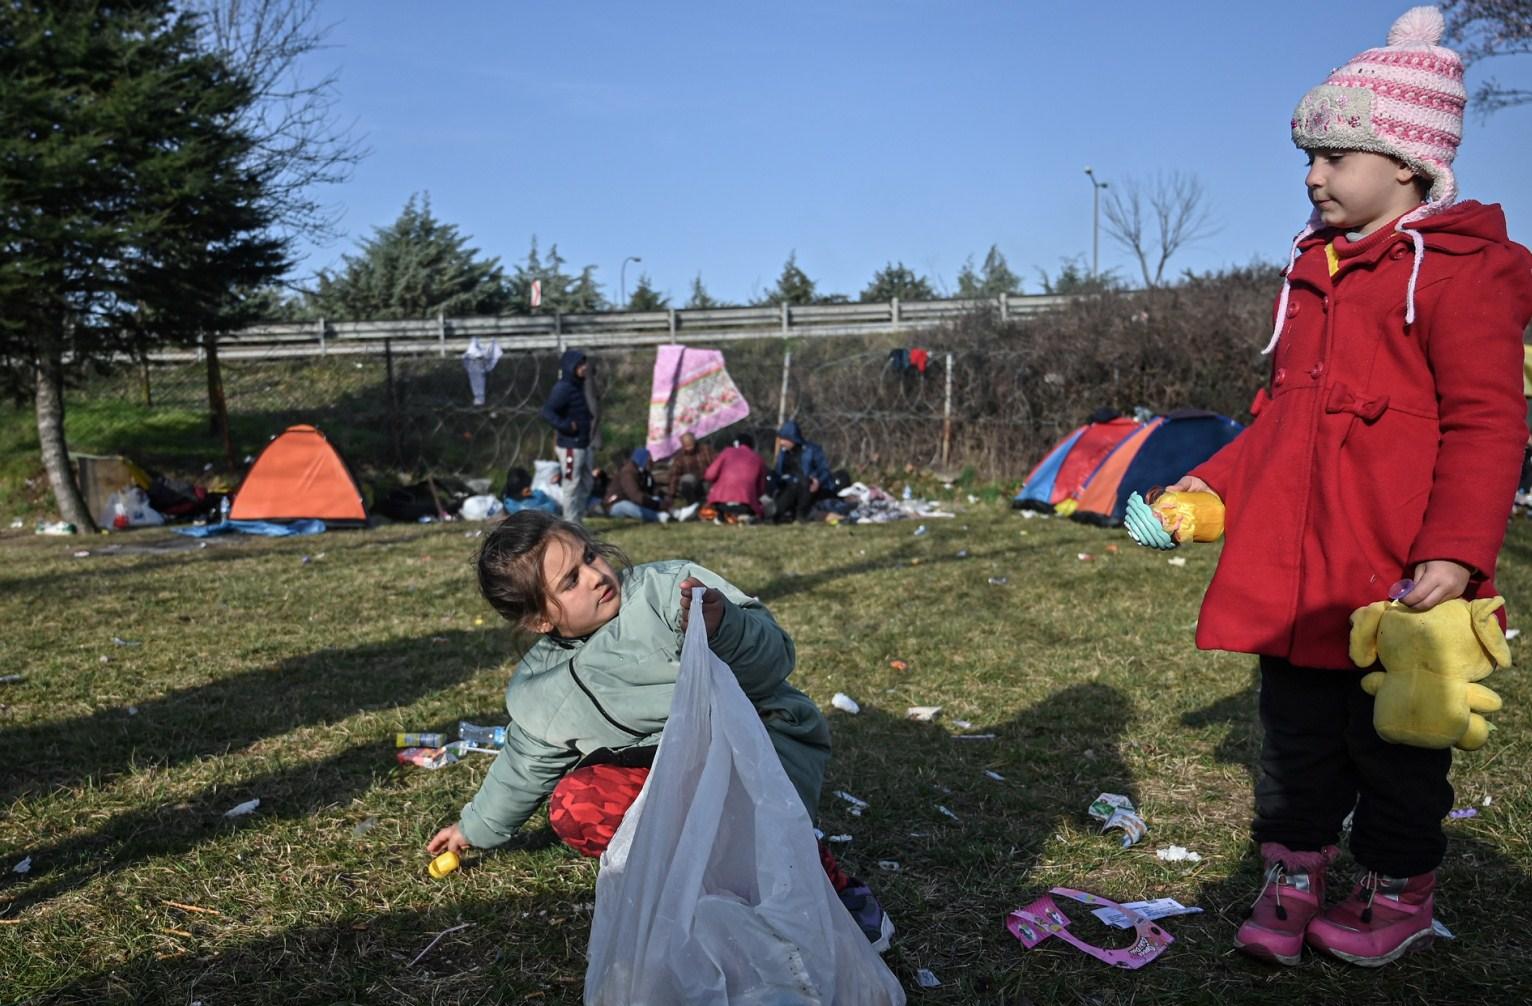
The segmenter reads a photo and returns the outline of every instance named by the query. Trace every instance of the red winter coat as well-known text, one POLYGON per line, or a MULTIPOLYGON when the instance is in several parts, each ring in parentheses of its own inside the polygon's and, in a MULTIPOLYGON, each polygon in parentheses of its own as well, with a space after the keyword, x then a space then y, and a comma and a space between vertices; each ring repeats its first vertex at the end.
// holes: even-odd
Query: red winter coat
POLYGON ((1501 208, 1469 201, 1420 222, 1426 249, 1417 285, 1415 323, 1404 324, 1406 293, 1413 260, 1411 240, 1387 226, 1354 244, 1332 229, 1306 239, 1290 275, 1291 292, 1264 406, 1255 421, 1229 445, 1190 473, 1205 480, 1227 504, 1225 547, 1202 606, 1196 637, 1198 647, 1283 657, 1302 667, 1348 668, 1349 615, 1357 608, 1385 598, 1391 585, 1428 559, 1451 559, 1475 571, 1464 597, 1492 596, 1496 557, 1503 540, 1527 436, 1526 407, 1519 388, 1523 331, 1532 313, 1532 254, 1508 239, 1501 208), (1332 279, 1323 246, 1334 239, 1340 267, 1332 279))

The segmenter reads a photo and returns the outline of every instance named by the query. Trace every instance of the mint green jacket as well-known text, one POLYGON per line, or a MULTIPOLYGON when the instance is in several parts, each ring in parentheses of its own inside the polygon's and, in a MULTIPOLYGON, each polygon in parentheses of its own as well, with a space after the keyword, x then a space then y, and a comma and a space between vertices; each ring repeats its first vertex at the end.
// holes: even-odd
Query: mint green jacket
POLYGON ((508 736, 474 799, 463 810, 459 827, 473 847, 496 847, 512 837, 566 774, 589 760, 599 761, 659 744, 678 676, 681 641, 679 585, 690 575, 723 592, 729 602, 711 643, 714 653, 728 664, 759 713, 786 772, 813 819, 830 751, 829 725, 811 698, 786 683, 795 663, 795 645, 762 604, 707 569, 683 560, 641 564, 620 573, 622 602, 618 615, 582 641, 541 637, 522 658, 507 688, 508 736))

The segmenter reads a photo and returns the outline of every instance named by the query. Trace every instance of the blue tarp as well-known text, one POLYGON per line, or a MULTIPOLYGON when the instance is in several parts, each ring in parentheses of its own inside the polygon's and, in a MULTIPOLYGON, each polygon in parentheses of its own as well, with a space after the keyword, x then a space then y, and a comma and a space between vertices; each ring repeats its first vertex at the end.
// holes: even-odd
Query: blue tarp
POLYGON ((326 532, 325 521, 314 519, 304 519, 285 523, 251 520, 225 520, 219 523, 173 529, 176 533, 196 538, 202 538, 234 533, 273 537, 311 535, 326 532))

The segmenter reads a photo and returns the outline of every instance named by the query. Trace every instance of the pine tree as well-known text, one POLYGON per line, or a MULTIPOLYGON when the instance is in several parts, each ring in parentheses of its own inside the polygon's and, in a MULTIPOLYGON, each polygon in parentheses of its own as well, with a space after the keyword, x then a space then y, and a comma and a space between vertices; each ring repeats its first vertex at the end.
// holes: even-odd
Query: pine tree
POLYGON ((537 237, 533 235, 526 261, 517 267, 508 284, 510 310, 519 313, 531 313, 531 286, 534 281, 541 281, 541 303, 537 310, 543 313, 582 313, 602 310, 609 306, 595 277, 596 266, 586 265, 577 277, 564 272, 565 259, 559 254, 557 244, 551 244, 545 261, 539 254, 537 237))
POLYGON ((687 309, 705 310, 727 306, 725 303, 712 297, 704 286, 700 272, 692 280, 690 297, 686 305, 687 309))
POLYGON ((997 297, 1002 294, 1021 293, 1022 286, 1020 278, 1009 269, 1006 259, 996 245, 991 245, 980 271, 975 271, 971 255, 965 262, 957 278, 959 297, 976 299, 997 297))
POLYGON ((393 224, 375 229, 372 238, 362 240, 359 254, 344 256, 344 267, 337 275, 322 270, 312 299, 314 312, 328 319, 359 320, 421 319, 437 316, 495 315, 506 311, 512 298, 497 258, 481 259, 455 225, 442 223, 432 215, 428 196, 411 196, 393 224))
POLYGON ((816 285, 798 265, 795 251, 789 254, 774 289, 767 294, 765 303, 775 305, 807 305, 821 302, 816 292, 816 285))
POLYGON ((902 300, 910 301, 934 299, 935 295, 929 280, 906 267, 902 262, 896 264, 891 262, 876 273, 868 287, 862 291, 859 299, 863 302, 886 302, 896 297, 902 300))
POLYGON ((88 530, 94 527, 70 468, 64 434, 64 387, 88 371, 112 368, 167 343, 185 344, 247 322, 250 304, 238 291, 258 289, 286 270, 285 242, 272 235, 272 210, 263 195, 266 178, 250 168, 253 138, 239 126, 241 111, 256 99, 246 80, 197 46, 196 22, 164 2, 102 3, 16 0, 0 5, 0 223, 0 378, 14 397, 34 400, 42 457, 62 517, 88 530))
POLYGON ((653 288, 650 278, 645 272, 638 277, 636 286, 628 303, 627 310, 634 311, 646 311, 667 310, 670 306, 669 296, 661 294, 653 288))

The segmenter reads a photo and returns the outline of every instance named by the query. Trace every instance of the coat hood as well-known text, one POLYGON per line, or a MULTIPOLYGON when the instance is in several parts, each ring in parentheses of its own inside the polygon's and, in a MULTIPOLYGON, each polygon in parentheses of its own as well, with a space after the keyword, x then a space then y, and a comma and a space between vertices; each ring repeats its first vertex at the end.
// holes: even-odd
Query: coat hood
POLYGON ((575 349, 568 349, 563 353, 560 363, 561 379, 577 382, 584 380, 575 374, 575 369, 586 360, 586 354, 582 351, 575 349))
POLYGON ((790 441, 796 445, 803 445, 804 439, 799 426, 795 420, 788 419, 777 432, 777 436, 790 441))

